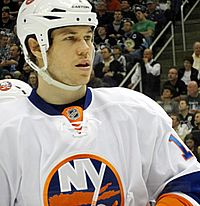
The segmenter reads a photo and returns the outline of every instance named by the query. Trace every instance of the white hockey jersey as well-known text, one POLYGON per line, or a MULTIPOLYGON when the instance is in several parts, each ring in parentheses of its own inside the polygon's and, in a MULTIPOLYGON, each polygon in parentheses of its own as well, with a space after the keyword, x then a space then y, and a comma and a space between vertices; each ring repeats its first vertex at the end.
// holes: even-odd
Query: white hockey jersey
POLYGON ((179 138, 171 127, 171 120, 159 105, 152 100, 140 93, 122 88, 100 88, 98 89, 88 89, 87 91, 81 132, 73 129, 67 118, 59 114, 55 107, 45 102, 33 91, 29 97, 6 103, 2 103, 0 109, 1 116, 0 123, 0 206, 87 206, 91 205, 122 206, 145 206, 150 199, 155 199, 161 194, 167 192, 178 193, 191 201, 193 205, 200 205, 200 166, 196 159, 179 138))

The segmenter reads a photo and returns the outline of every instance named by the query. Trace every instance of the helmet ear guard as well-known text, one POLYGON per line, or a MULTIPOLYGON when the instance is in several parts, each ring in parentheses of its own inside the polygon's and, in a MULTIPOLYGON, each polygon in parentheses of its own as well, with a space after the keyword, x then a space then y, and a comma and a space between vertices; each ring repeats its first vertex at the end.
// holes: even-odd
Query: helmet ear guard
POLYGON ((17 19, 17 33, 21 43, 23 49, 26 62, 35 70, 36 70, 41 77, 50 84, 52 84, 60 88, 68 90, 75 90, 79 89, 83 85, 76 86, 72 86, 66 85, 53 79, 49 74, 47 70, 48 65, 46 52, 51 44, 50 32, 54 29, 69 26, 90 26, 94 29, 98 24, 95 12, 91 12, 92 7, 87 0, 69 0, 65 1, 61 0, 34 0, 28 3, 27 4, 28 0, 25 0, 20 8, 17 19), (28 48, 27 39, 33 36, 38 42, 41 52, 44 65, 42 68, 39 68, 34 61, 30 54, 30 49, 28 48))

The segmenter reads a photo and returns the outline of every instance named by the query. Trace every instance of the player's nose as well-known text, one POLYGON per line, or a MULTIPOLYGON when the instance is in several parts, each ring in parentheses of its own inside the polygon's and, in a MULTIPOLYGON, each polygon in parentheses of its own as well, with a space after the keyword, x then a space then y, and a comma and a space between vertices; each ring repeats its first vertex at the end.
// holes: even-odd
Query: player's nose
POLYGON ((86 41, 83 39, 79 41, 79 44, 77 50, 77 54, 80 55, 84 55, 84 56, 89 54, 90 48, 86 41))

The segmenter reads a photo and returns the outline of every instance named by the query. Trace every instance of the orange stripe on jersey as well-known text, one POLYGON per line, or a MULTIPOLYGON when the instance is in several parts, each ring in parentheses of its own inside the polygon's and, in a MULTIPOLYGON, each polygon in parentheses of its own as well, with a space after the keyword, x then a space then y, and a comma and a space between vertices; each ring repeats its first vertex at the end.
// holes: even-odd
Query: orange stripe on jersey
POLYGON ((164 194, 160 196, 156 204, 156 206, 193 206, 188 200, 178 195, 174 194, 171 194, 167 193, 169 194, 164 194))

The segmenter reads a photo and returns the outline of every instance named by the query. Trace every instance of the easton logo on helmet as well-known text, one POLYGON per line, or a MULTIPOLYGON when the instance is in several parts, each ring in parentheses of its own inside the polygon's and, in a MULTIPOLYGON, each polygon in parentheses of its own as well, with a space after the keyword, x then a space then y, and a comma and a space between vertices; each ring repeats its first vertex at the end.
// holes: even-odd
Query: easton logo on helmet
POLYGON ((72 8, 85 9, 89 9, 89 7, 84 5, 73 5, 72 8))

